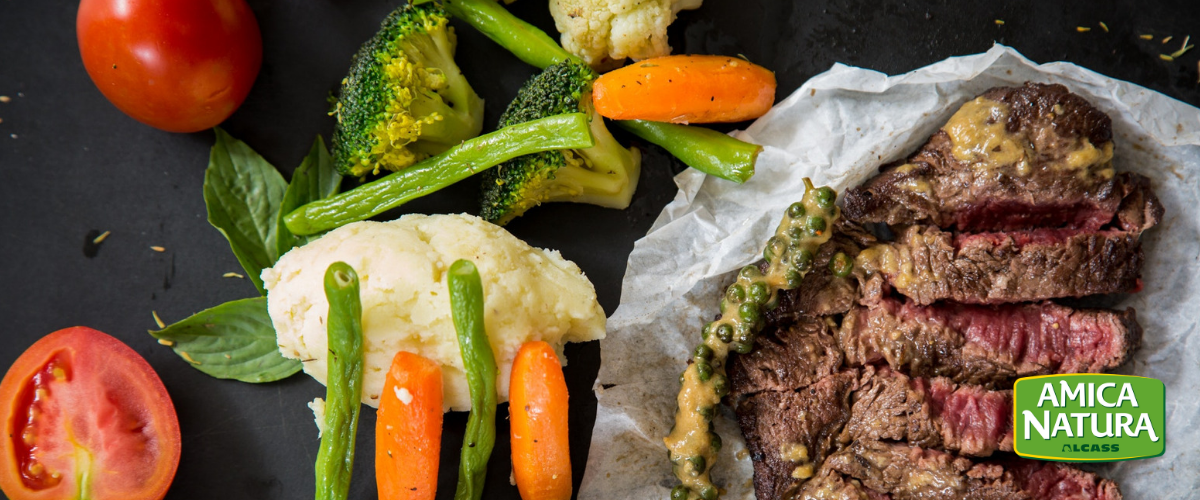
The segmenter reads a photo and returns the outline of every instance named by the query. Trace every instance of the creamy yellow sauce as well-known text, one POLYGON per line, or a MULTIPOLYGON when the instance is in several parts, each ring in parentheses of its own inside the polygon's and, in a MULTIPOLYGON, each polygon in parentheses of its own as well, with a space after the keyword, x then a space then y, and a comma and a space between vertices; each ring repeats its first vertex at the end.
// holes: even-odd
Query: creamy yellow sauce
POLYGON ((869 275, 875 273, 882 273, 888 276, 894 287, 901 289, 907 288, 915 279, 911 251, 908 246, 899 246, 883 243, 865 249, 859 253, 855 260, 855 265, 869 275))
MULTIPOLYGON (((1111 141, 1097 147, 1086 138, 1078 138, 1065 149, 1065 155, 1048 157, 1049 151, 1038 151, 1039 139, 1032 138, 1021 132, 1011 134, 1006 128, 1011 109, 1007 104, 982 97, 977 97, 960 108, 942 128, 950 138, 952 145, 951 154, 958 160, 988 171, 1004 168, 1012 168, 1018 176, 1029 176, 1033 171, 1034 161, 1059 171, 1074 172, 1081 176, 1095 175, 1108 179, 1113 175, 1111 163, 1113 148, 1111 141)), ((1061 104, 1053 108, 1055 113, 1061 114, 1061 104)))
MULTIPOLYGON (((765 273, 751 265, 740 271, 734 284, 727 289, 721 304, 721 318, 705 326, 702 343, 682 376, 674 427, 664 440, 676 475, 687 492, 673 489, 672 498, 711 500, 718 496, 718 490, 711 481, 710 474, 720 448, 720 438, 711 429, 711 422, 721 398, 729 391, 725 363, 730 350, 748 354, 762 325, 761 315, 778 304, 778 291, 795 288, 813 266, 818 247, 829 240, 840 210, 833 204, 837 194, 827 188, 817 189, 805 178, 807 189, 801 201, 790 206, 763 253, 769 265, 765 273)), ((794 477, 805 479, 814 474, 803 445, 780 452, 802 458, 785 460, 799 462, 793 473, 794 477)))

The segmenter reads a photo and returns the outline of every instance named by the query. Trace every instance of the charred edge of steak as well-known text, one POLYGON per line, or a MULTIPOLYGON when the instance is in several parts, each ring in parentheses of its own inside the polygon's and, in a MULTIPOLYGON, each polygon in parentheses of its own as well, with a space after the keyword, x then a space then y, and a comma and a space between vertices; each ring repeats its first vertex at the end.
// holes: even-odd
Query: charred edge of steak
POLYGON ((863 284, 865 297, 879 292, 869 290, 884 283, 870 283, 877 275, 898 292, 923 305, 943 300, 972 304, 995 304, 1136 291, 1140 288, 1140 276, 1144 255, 1136 234, 1120 232, 1089 233, 1085 232, 1012 235, 997 233, 957 237, 934 227, 910 226, 902 231, 895 242, 877 245, 870 253, 877 258, 889 253, 897 258, 889 264, 872 263, 867 251, 860 254, 859 261, 880 269, 863 284))
POLYGON ((831 333, 831 327, 824 318, 801 318, 787 327, 764 332, 756 338, 754 351, 744 355, 732 354, 728 366, 731 383, 731 396, 733 401, 761 391, 790 391, 808 386, 840 370, 843 363, 843 355, 831 333))
POLYGON ((1085 137, 1094 145, 1098 146, 1112 140, 1111 120, 1105 113, 1094 107, 1084 98, 1072 93, 1064 85, 1027 82, 1021 87, 999 87, 988 90, 981 96, 1010 105, 1010 112, 1006 129, 1014 133, 1022 130, 1036 132, 1048 127, 1053 129, 1059 136, 1071 138, 1078 137, 1085 137))
MULTIPOLYGON (((765 313, 764 317, 766 326, 786 324, 807 317, 827 316, 845 313, 853 304, 857 296, 857 285, 852 277, 838 278, 829 270, 829 262, 837 252, 842 252, 852 257, 860 252, 863 247, 876 243, 874 237, 855 224, 839 220, 834 227, 834 236, 819 248, 814 260, 814 267, 805 276, 800 287, 780 292, 778 307, 765 313)), ((766 262, 760 262, 759 267, 765 272, 767 266, 766 262)))
POLYGON ((914 376, 947 377, 956 382, 1008 388, 1013 378, 1060 373, 1095 373, 1114 369, 1125 363, 1140 344, 1142 332, 1134 310, 1075 309, 1050 302, 988 306, 939 303, 925 307, 885 296, 866 306, 856 306, 847 313, 837 333, 837 342, 850 366, 883 363, 914 376))
POLYGON ((852 415, 841 436, 842 443, 860 439, 899 440, 925 447, 935 447, 973 456, 990 456, 994 451, 1012 451, 1012 392, 990 390, 974 385, 959 385, 945 378, 912 378, 886 368, 876 372, 868 367, 853 397, 852 415))
MULTIPOLYGON (((864 487, 888 495, 894 500, 917 499, 1009 499, 1054 500, 1069 498, 1080 500, 1119 500, 1123 497, 1115 483, 1067 464, 1016 459, 979 462, 942 452, 909 445, 867 440, 857 441, 826 459, 817 477, 840 474, 842 482, 857 481, 864 487)), ((804 499, 837 498, 822 495, 819 487, 832 481, 806 483, 795 498, 804 499)))
POLYGON ((843 213, 848 219, 862 223, 911 224, 923 223, 966 232, 1019 230, 1043 227, 1064 227, 1093 231, 1117 223, 1123 230, 1141 232, 1161 220, 1161 207, 1146 177, 1129 173, 1113 176, 1104 155, 1087 156, 1111 141, 1111 122, 1106 115, 1060 85, 1027 84, 1022 87, 993 88, 980 97, 1007 104, 1009 112, 1005 128, 1018 141, 1033 148, 1027 170, 1010 166, 985 167, 959 160, 953 153, 955 145, 946 130, 938 130, 918 151, 905 160, 881 167, 881 173, 845 193, 843 213), (1076 171, 1059 165, 1079 152, 1106 172, 1080 175, 1076 171), (1123 209, 1140 206, 1145 215, 1139 222, 1118 215, 1123 209))
POLYGON ((836 448, 838 437, 850 414, 850 396, 858 377, 858 371, 852 369, 829 376, 799 391, 771 391, 755 394, 737 405, 736 412, 754 467, 754 484, 756 497, 761 500, 775 500, 787 498, 805 479, 812 475, 828 454, 836 448))

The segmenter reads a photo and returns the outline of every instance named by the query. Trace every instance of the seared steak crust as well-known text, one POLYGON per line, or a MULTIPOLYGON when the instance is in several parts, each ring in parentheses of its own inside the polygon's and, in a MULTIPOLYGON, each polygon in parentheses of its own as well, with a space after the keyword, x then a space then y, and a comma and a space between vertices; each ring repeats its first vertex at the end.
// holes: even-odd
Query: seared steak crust
MULTIPOLYGON (((902 444, 861 440, 832 455, 826 460, 818 477, 834 474, 842 474, 842 485, 851 480, 857 481, 865 488, 887 494, 894 500, 1024 499, 1035 500, 1118 500, 1123 498, 1116 484, 1067 464, 1013 459, 1000 462, 977 462, 938 451, 902 444)), ((829 481, 815 481, 804 485, 797 498, 831 498, 808 493, 826 484, 837 484, 829 481)))
POLYGON ((735 410, 753 462, 755 494, 761 500, 786 499, 798 485, 813 474, 828 454, 834 450, 838 437, 850 414, 850 394, 858 378, 857 370, 848 370, 825 378, 803 389, 795 391, 766 391, 751 396, 738 404, 735 410))
POLYGON ((1014 233, 990 233, 956 236, 933 227, 909 226, 901 231, 896 241, 875 246, 859 254, 858 263, 874 274, 865 286, 877 286, 883 283, 870 283, 871 279, 881 278, 895 290, 922 305, 944 300, 975 304, 994 304, 1135 291, 1140 288, 1139 280, 1144 258, 1137 234, 1118 231, 1084 232, 1069 230, 1038 230, 1014 233))
POLYGON ((922 306, 886 297, 867 305, 854 306, 845 316, 837 333, 837 341, 849 365, 856 366, 883 362, 912 376, 947 377, 955 382, 1007 388, 1014 378, 1057 373, 1097 373, 1113 369, 1125 363, 1140 344, 1142 332, 1134 310, 1074 309, 1050 302, 985 306, 944 303, 922 306))
POLYGON ((997 103, 998 107, 986 116, 970 115, 972 130, 965 137, 993 146, 996 141, 988 142, 987 127, 1001 119, 1005 121, 998 133, 1007 134, 1013 148, 1024 149, 1023 154, 1014 154, 997 145, 995 150, 978 151, 985 144, 958 144, 948 130, 953 128, 953 119, 907 160, 883 167, 879 175, 846 192, 843 214, 851 220, 862 223, 912 224, 920 223, 966 231, 1001 231, 1048 227, 1067 227, 1093 231, 1110 222, 1127 201, 1139 201, 1159 216, 1145 219, 1143 225, 1123 227, 1126 231, 1141 231, 1157 222, 1162 210, 1145 177, 1135 174, 1113 175, 1111 164, 1111 119, 1063 86, 1028 83, 1024 86, 995 88, 964 105, 960 113, 997 103), (993 161, 962 157, 963 150, 972 150, 993 161))
POLYGON ((822 318, 804 318, 783 329, 761 334, 756 338, 754 350, 746 355, 731 354, 728 370, 731 382, 731 393, 734 400, 762 391, 787 391, 800 389, 840 370, 843 363, 843 355, 831 333, 829 324, 822 318))

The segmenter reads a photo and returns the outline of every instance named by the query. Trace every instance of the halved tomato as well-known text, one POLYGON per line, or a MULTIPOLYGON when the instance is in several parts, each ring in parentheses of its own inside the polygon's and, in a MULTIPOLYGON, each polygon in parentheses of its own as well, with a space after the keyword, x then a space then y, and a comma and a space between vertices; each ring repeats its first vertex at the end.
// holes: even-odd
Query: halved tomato
POLYGON ((6 433, 0 436, 0 487, 11 500, 158 500, 164 497, 177 470, 180 454, 180 432, 175 409, 159 377, 141 356, 117 339, 88 327, 62 329, 39 340, 20 356, 0 383, 0 420, 6 433))

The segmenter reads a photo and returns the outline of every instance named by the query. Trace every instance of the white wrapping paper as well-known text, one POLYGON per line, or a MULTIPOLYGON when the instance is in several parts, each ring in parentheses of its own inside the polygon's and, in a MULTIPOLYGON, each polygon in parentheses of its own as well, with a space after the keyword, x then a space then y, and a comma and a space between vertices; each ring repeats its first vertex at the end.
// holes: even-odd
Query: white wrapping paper
MULTIPOLYGON (((1166 455, 1157 458, 1101 465, 1090 468, 1119 483, 1127 498, 1190 499, 1200 490, 1200 454, 1193 449, 1200 440, 1200 335, 1195 335, 1200 308, 1200 109, 1144 88, 1065 63, 1037 65, 1010 48, 998 44, 984 54, 952 58, 894 78, 866 69, 837 65, 815 77, 747 129, 733 135, 765 146, 753 179, 741 186, 689 170, 675 177, 680 190, 630 255, 619 307, 609 321, 609 334, 601 343, 603 359, 595 389, 599 403, 587 468, 579 496, 581 500, 666 499, 675 483, 662 439, 672 424, 678 380, 704 320, 716 314, 721 288, 732 280, 732 272, 756 260, 787 205, 801 197, 803 176, 841 192, 873 175, 879 165, 904 157, 922 144, 962 103, 993 86, 1020 85, 1026 81, 1064 84, 1113 118, 1116 170, 1137 171, 1149 177, 1166 210, 1165 222, 1141 236, 1146 254, 1145 291, 1123 298, 1115 307, 1135 307, 1145 332, 1143 346, 1122 372, 1162 379, 1167 387, 1166 455)), ((752 466, 731 411, 724 407, 715 424, 726 441, 713 477, 728 499, 753 498, 752 466)))

